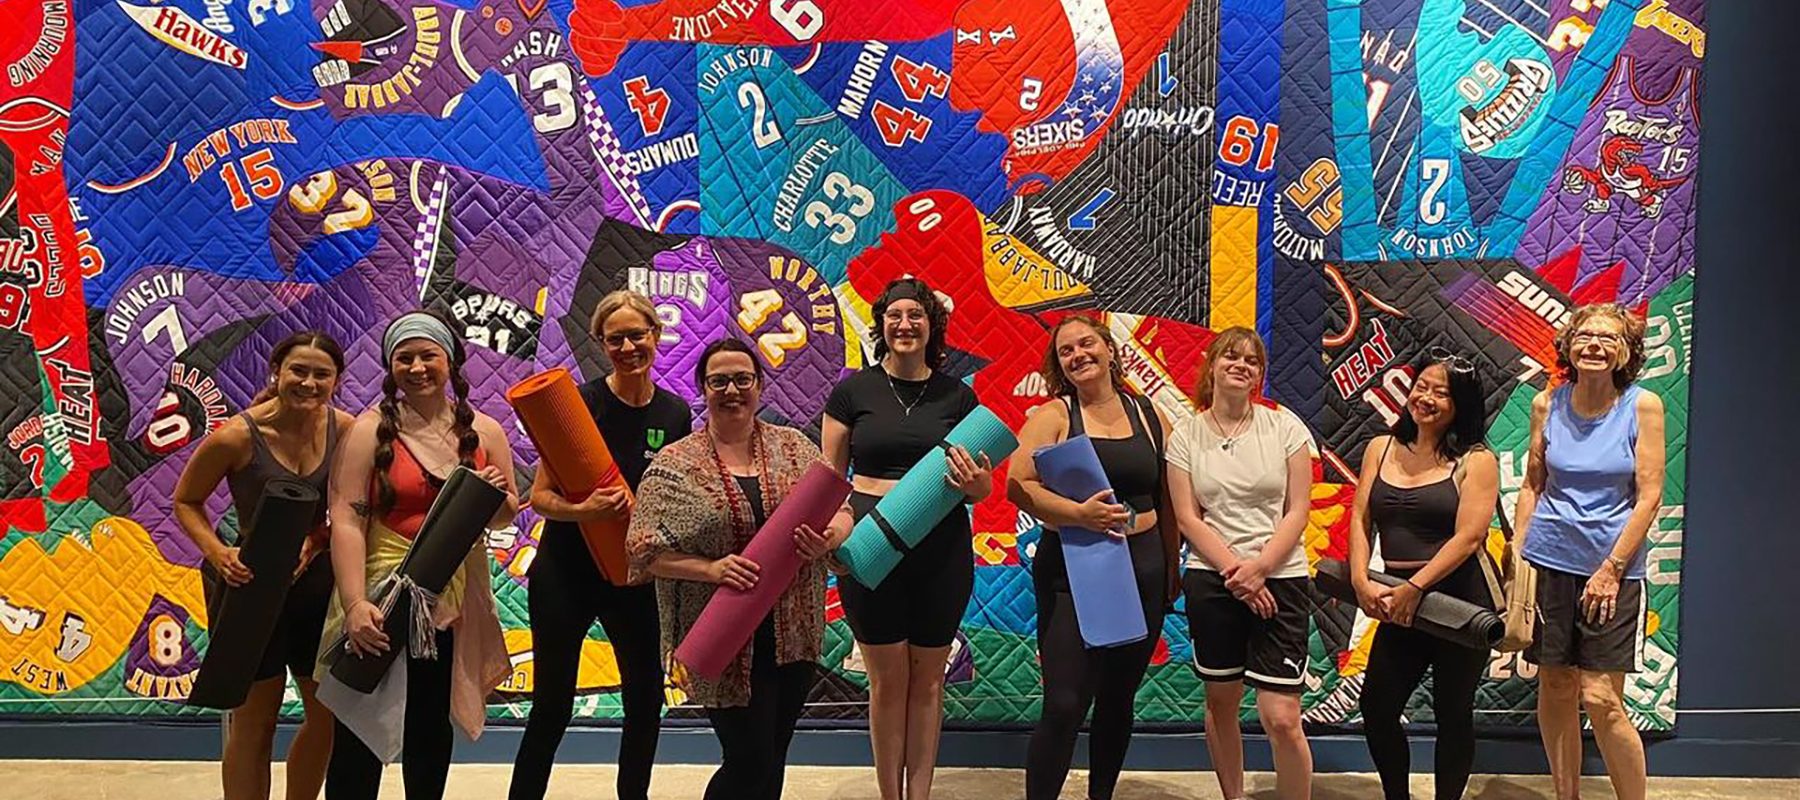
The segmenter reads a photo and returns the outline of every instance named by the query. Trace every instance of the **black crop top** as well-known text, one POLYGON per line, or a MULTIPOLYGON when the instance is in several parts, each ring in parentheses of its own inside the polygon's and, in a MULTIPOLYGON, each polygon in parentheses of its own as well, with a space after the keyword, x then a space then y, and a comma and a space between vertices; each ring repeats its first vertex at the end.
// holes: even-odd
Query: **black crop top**
POLYGON ((936 371, 922 381, 891 379, 879 365, 862 370, 837 384, 828 399, 823 413, 850 428, 850 461, 852 473, 879 479, 897 479, 948 436, 949 431, 980 404, 972 388, 960 380, 936 371))
MULTIPOLYGON (((1123 396, 1132 434, 1124 439, 1089 437, 1116 498, 1138 513, 1153 512, 1157 509, 1162 481, 1160 447, 1145 430, 1145 424, 1155 419, 1155 411, 1138 396, 1123 396)), ((1071 394, 1067 399, 1069 407, 1068 439, 1083 435, 1085 431, 1079 400, 1071 394)), ((1076 498, 1077 503, 1086 498, 1076 498)))
MULTIPOLYGON (((1454 479, 1454 467, 1451 475, 1432 483, 1410 488, 1395 487, 1381 478, 1381 467, 1378 465, 1375 481, 1370 490, 1367 512, 1378 533, 1383 559, 1390 561, 1429 561, 1454 534, 1460 498, 1454 479)), ((1383 465, 1391 442, 1381 456, 1383 465)))

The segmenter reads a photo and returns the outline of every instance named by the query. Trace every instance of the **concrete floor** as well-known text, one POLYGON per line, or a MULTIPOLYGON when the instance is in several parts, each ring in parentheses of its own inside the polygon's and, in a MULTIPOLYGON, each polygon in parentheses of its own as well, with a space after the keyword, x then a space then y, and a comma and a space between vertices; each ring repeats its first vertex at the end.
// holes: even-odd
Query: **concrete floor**
MULTIPOLYGON (((33 800, 206 800, 220 796, 216 763, 196 762, 58 761, 0 761, 0 774, 5 776, 0 796, 33 800)), ((1800 780, 1652 779, 1650 796, 1659 800, 1762 800, 1766 798, 1800 798, 1800 780)), ((878 800, 869 769, 860 768, 791 767, 784 797, 790 800, 878 800)), ((1016 770, 939 769, 933 792, 936 800, 1014 800, 1022 796, 1022 773, 1016 770)), ((1142 772, 1125 775, 1115 795, 1118 800, 1214 800, 1220 796, 1210 775, 1174 772, 1142 772)), ((556 768, 548 796, 549 800, 612 798, 613 771, 611 767, 570 765, 556 768)), ((505 796, 510 766, 460 765, 453 768, 447 800, 488 800, 505 796)), ((1467 800, 1522 800, 1552 797, 1548 779, 1532 776, 1477 776, 1465 796, 1467 800)), ((656 768, 652 797, 686 800, 700 798, 712 769, 706 766, 664 765, 656 768)), ((1381 797, 1379 783, 1372 775, 1324 775, 1316 780, 1313 800, 1363 800, 1381 797)), ((1276 800, 1273 775, 1252 774, 1250 789, 1255 800, 1276 800)), ((1604 779, 1590 779, 1583 785, 1583 796, 1589 800, 1613 797, 1604 779)), ((397 766, 385 774, 384 795, 394 799, 404 796, 397 766)), ((1063 797, 1080 800, 1086 779, 1080 772, 1072 775, 1063 797)), ((1431 778, 1414 776, 1414 797, 1431 797, 1431 778)), ((274 798, 281 798, 281 766, 276 765, 274 798)))

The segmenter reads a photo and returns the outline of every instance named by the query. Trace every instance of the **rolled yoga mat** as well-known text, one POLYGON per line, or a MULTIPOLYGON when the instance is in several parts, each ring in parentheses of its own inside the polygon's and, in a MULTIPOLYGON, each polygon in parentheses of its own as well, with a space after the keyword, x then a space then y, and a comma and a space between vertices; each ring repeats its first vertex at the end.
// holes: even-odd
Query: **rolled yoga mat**
MULTIPOLYGON (((629 489, 582 398, 575 382, 566 369, 557 367, 526 378, 507 390, 506 396, 536 448, 559 493, 572 502, 581 502, 597 489, 617 485, 629 489)), ((608 581, 619 586, 626 585, 628 569, 625 541, 629 519, 584 521, 578 524, 591 557, 608 581)))
MULTIPOLYGON (((1058 531, 1078 624, 1084 643, 1089 647, 1105 647, 1140 641, 1148 635, 1129 546, 1124 538, 1078 526, 1060 526, 1058 531)), ((1044 486, 1062 497, 1080 504, 1100 491, 1112 489, 1092 443, 1085 434, 1037 450, 1032 457, 1044 486)))
POLYGON ((382 581, 371 600, 382 610, 389 648, 373 656, 359 656, 345 651, 342 636, 332 649, 336 659, 330 674, 351 689, 366 694, 374 691, 398 654, 408 647, 415 614, 429 613, 424 609, 416 609, 409 583, 434 595, 443 591, 477 542, 483 538, 487 523, 505 502, 506 494, 465 467, 458 466, 440 490, 408 552, 390 579, 382 581))
POLYGON ((242 586, 224 586, 217 612, 210 620, 210 641, 187 704, 226 711, 243 705, 283 608, 304 541, 312 528, 320 498, 316 488, 296 478, 279 477, 266 481, 255 510, 241 537, 239 557, 254 577, 242 586))
POLYGON ((741 555, 760 566, 756 584, 749 592, 719 586, 675 651, 675 657, 691 672, 704 678, 717 678, 743 649, 762 620, 794 580, 804 563, 793 541, 792 531, 802 523, 823 532, 852 489, 849 483, 828 465, 822 462, 813 464, 756 533, 741 555))
POLYGON ((966 498, 946 482, 948 448, 959 444, 973 456, 985 452, 996 468, 1017 448, 1017 439, 1004 423, 985 407, 978 406, 947 434, 945 440, 915 463, 866 516, 859 520, 848 539, 837 551, 837 557, 860 583, 875 590, 909 550, 966 498))
MULTIPOLYGON (((1411 628, 1459 645, 1480 650, 1489 650, 1499 643, 1505 631, 1504 621, 1497 613, 1456 597, 1436 591, 1427 591, 1421 598, 1411 628)), ((1344 562, 1332 559, 1318 561, 1316 583, 1326 594, 1355 606, 1357 599, 1344 562)), ((1371 569, 1369 576, 1371 580, 1389 586, 1397 586, 1406 582, 1402 579, 1371 569)))

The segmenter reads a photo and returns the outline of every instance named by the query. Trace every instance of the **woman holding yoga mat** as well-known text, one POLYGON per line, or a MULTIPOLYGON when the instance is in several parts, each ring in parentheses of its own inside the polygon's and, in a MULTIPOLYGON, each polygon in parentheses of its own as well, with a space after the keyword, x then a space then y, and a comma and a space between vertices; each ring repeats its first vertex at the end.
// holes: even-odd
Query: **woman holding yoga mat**
MULTIPOLYGON (((529 574, 529 603, 534 668, 532 710, 516 757, 509 796, 513 800, 537 800, 545 795, 556 751, 571 718, 581 652, 591 624, 601 622, 619 668, 624 719, 618 759, 617 796, 622 800, 644 800, 648 795, 662 715, 664 688, 656 591, 653 585, 616 586, 600 573, 576 523, 588 520, 629 518, 631 494, 619 489, 598 489, 583 499, 560 496, 547 469, 539 468, 531 489, 531 507, 546 520, 529 574)), ((589 330, 601 344, 613 371, 580 387, 581 395, 627 485, 635 490, 653 455, 667 444, 685 438, 691 431, 691 412, 687 402, 651 381, 662 326, 651 302, 641 294, 620 289, 602 297, 593 314, 589 330)))
POLYGON ((1264 377, 1267 347, 1252 329, 1235 326, 1219 333, 1208 346, 1196 398, 1202 411, 1174 428, 1167 447, 1167 478, 1173 509, 1189 551, 1183 586, 1196 668, 1205 684, 1205 740, 1225 800, 1244 798, 1242 740, 1238 718, 1245 682, 1256 688, 1258 714, 1273 751, 1281 800, 1302 800, 1310 795, 1312 757, 1301 724, 1300 705, 1308 654, 1308 624, 1312 609, 1307 558, 1300 540, 1309 513, 1312 472, 1307 428, 1291 412, 1264 404, 1256 397, 1264 377))
MULTIPOLYGON (((336 446, 354 418, 331 405, 345 364, 341 347, 323 332, 301 331, 278 342, 270 354, 268 381, 246 410, 203 438, 180 476, 174 495, 175 519, 206 557, 201 572, 209 609, 218 609, 226 586, 243 586, 254 576, 239 558, 239 548, 225 542, 216 532, 204 508, 221 481, 228 484, 240 527, 253 519, 265 485, 276 477, 292 477, 308 483, 323 497, 336 446)), ((312 671, 333 583, 330 556, 321 557, 330 543, 323 501, 317 508, 275 628, 262 652, 247 700, 230 712, 222 764, 224 800, 268 799, 274 736, 287 674, 294 674, 305 715, 287 754, 286 795, 289 800, 317 798, 332 747, 332 712, 317 701, 312 671)), ((232 643, 215 640, 211 648, 229 647, 232 643)))
MULTIPOLYGON (((882 800, 924 800, 929 797, 939 738, 946 662, 974 585, 970 513, 957 507, 905 554, 899 564, 873 591, 845 574, 837 582, 842 606, 864 661, 870 685, 869 723, 877 784, 882 800)), ((839 382, 827 400, 822 423, 823 449, 833 466, 852 475, 854 492, 827 530, 833 549, 845 541, 857 520, 869 513, 902 476, 980 404, 966 383, 940 371, 947 356, 948 307, 922 280, 905 278, 891 282, 873 304, 875 365, 839 382)), ((975 504, 992 493, 991 463, 985 454, 977 458, 958 445, 948 451, 945 481, 975 504)))
POLYGON ((1032 564, 1039 624, 1038 638, 1044 689, 1043 711, 1026 753, 1026 800, 1052 800, 1060 796, 1073 757, 1079 728, 1093 706, 1087 798, 1110 800, 1134 731, 1134 699, 1160 636, 1168 576, 1163 531, 1176 535, 1172 514, 1167 513, 1161 447, 1169 426, 1165 417, 1145 398, 1128 390, 1114 342, 1107 328, 1087 316, 1068 316, 1053 327, 1042 373, 1056 400, 1036 408, 1020 433, 1020 451, 1028 452, 1082 435, 1088 436, 1113 491, 1073 501, 1046 489, 1031 458, 1015 459, 1008 477, 1008 498, 1045 524, 1032 564), (1078 627, 1070 580, 1057 527, 1065 524, 1125 537, 1148 636, 1136 642, 1104 648, 1087 648, 1078 627))
POLYGON ((1623 800, 1644 799, 1647 779, 1643 744, 1624 707, 1624 675, 1641 670, 1642 642, 1646 633, 1645 540, 1660 506, 1665 470, 1664 407, 1661 398, 1635 383, 1645 364, 1644 320, 1611 302, 1577 308, 1556 338, 1558 371, 1565 383, 1538 394, 1533 402, 1526 476, 1518 498, 1515 533, 1524 538, 1522 556, 1537 569, 1537 624, 1525 657, 1539 666, 1538 720, 1559 800, 1576 797, 1582 768, 1580 711, 1586 709, 1616 795, 1623 800))
MULTIPOLYGON (((446 479, 459 464, 508 494, 505 502, 485 526, 504 527, 517 511, 509 444, 498 422, 469 405, 462 343, 438 315, 415 311, 400 316, 385 329, 381 349, 388 368, 380 403, 359 416, 343 442, 331 483, 332 552, 338 593, 323 641, 335 642, 339 628, 347 635, 346 648, 351 655, 371 654, 408 643, 388 641, 382 612, 369 597, 368 588, 401 564, 446 479)), ((442 797, 451 755, 453 722, 471 738, 478 736, 486 719, 485 697, 511 672, 495 609, 485 548, 477 547, 433 603, 428 616, 435 636, 436 658, 420 658, 407 653, 403 770, 408 799, 442 797)), ((377 797, 384 763, 340 719, 326 783, 327 800, 377 797)), ((329 661, 321 654, 320 674, 330 671, 329 661)))
POLYGON ((1499 492, 1497 459, 1483 444, 1486 431, 1485 393, 1473 362, 1462 356, 1434 346, 1414 368, 1416 377, 1400 415, 1388 435, 1377 436, 1365 447, 1351 519, 1348 570, 1361 609, 1379 622, 1366 670, 1361 701, 1367 743, 1388 800, 1407 800, 1411 759, 1401 716, 1407 702, 1430 668, 1436 726, 1435 793, 1439 800, 1461 799, 1472 767, 1475 741, 1473 706, 1476 690, 1491 651, 1455 644, 1411 628, 1421 599, 1427 591, 1445 593, 1491 610, 1500 607, 1483 566, 1485 541, 1499 492), (1372 538, 1378 535, 1385 573, 1406 581, 1393 588, 1369 579, 1372 538))
MULTIPOLYGON (((707 422, 701 430, 662 449, 644 472, 627 539, 633 583, 655 576, 664 653, 672 655, 720 585, 747 592, 756 585, 762 567, 741 555, 755 534, 811 466, 822 459, 818 448, 800 431, 758 420, 763 368, 750 347, 732 338, 711 343, 702 353, 694 376, 706 402, 707 422)), ((777 800, 781 796, 789 741, 814 679, 823 640, 825 535, 802 524, 792 532, 796 549, 806 562, 764 619, 742 621, 756 629, 748 645, 716 679, 674 670, 688 699, 705 707, 721 746, 722 760, 703 797, 711 799, 777 800)))

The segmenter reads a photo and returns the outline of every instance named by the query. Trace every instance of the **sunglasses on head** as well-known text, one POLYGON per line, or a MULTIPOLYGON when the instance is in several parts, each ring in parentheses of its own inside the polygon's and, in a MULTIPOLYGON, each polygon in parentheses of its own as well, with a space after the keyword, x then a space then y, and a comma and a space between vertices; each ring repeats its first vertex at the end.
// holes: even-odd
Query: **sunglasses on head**
POLYGON ((1448 371, 1455 373, 1466 373, 1475 371, 1475 364, 1469 359, 1440 346, 1433 346, 1427 350, 1427 357, 1435 363, 1443 364, 1448 371))

